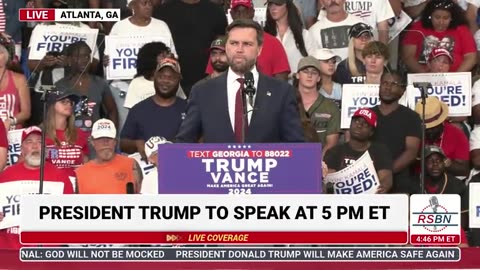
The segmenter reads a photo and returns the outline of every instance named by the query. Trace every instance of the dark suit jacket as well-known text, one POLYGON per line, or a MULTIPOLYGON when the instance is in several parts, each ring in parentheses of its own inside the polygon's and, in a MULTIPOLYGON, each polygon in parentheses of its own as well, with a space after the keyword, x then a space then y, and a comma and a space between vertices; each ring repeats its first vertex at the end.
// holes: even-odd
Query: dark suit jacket
MULTIPOLYGON (((246 142, 257 143, 296 142, 304 142, 304 136, 295 95, 294 87, 285 82, 259 74, 259 78, 255 100, 254 108, 246 136, 246 142)), ((198 142, 199 137, 203 137, 203 143, 231 143, 236 141, 228 110, 227 93, 227 71, 216 78, 199 83, 193 87, 187 107, 186 116, 180 128, 176 138, 177 142, 191 143, 198 142)))

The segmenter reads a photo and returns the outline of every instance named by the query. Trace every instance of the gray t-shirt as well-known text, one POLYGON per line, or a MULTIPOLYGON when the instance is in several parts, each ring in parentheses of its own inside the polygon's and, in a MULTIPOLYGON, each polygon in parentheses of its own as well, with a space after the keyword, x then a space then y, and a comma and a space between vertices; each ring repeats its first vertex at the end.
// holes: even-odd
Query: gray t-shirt
POLYGON ((106 96, 112 96, 109 85, 108 85, 107 81, 100 77, 94 75, 90 75, 90 83, 87 95, 79 90, 78 89, 78 85, 74 85, 75 83, 66 78, 59 80, 55 85, 61 89, 69 89, 80 96, 83 96, 80 102, 76 105, 75 110, 76 126, 86 131, 90 131, 93 123, 102 117, 101 110, 105 111, 103 104, 103 102, 106 96))

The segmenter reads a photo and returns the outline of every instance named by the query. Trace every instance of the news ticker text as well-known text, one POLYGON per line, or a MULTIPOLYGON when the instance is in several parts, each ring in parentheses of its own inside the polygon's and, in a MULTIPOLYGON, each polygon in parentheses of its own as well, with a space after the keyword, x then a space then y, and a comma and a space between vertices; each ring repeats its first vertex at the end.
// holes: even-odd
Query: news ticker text
POLYGON ((147 261, 151 262, 172 261, 453 261, 460 261, 462 251, 458 248, 391 248, 371 247, 363 248, 355 247, 345 248, 335 247, 331 248, 319 247, 300 248, 296 247, 269 248, 265 247, 247 248, 238 248, 190 247, 167 247, 133 248, 99 248, 95 247, 75 248, 48 248, 37 247, 33 248, 21 248, 20 253, 20 260, 24 262, 31 262, 46 261, 50 262, 77 261, 102 261, 106 262, 117 261, 147 261))

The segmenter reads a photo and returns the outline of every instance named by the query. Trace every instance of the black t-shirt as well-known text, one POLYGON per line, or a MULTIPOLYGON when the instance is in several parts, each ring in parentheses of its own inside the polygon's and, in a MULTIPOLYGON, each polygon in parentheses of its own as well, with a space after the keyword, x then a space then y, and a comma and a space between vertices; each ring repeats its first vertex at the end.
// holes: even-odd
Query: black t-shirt
POLYGON ((180 65, 182 69, 182 86, 187 96, 189 95, 191 86, 205 76, 205 71, 208 61, 210 44, 217 36, 224 35, 227 24, 227 19, 223 9, 207 0, 202 0, 198 3, 194 4, 187 4, 182 1, 176 0, 161 6, 154 10, 153 17, 165 21, 169 26, 179 58, 180 65))
POLYGON ((406 137, 412 137, 421 138, 421 120, 417 113, 407 107, 400 105, 396 110, 387 115, 383 115, 380 110, 378 105, 371 109, 377 114, 377 125, 374 136, 373 141, 386 145, 389 149, 393 160, 397 159, 406 149, 406 145, 405 143, 406 137))
MULTIPOLYGON (((333 169, 339 171, 347 167, 362 156, 366 151, 361 152, 353 150, 348 143, 344 143, 335 146, 327 151, 324 158, 324 161, 327 165, 329 169, 333 169)), ((368 150, 376 171, 385 170, 392 170, 392 161, 390 157, 388 150, 384 145, 372 142, 368 150)))
POLYGON ((142 140, 146 141, 154 136, 159 136, 164 137, 171 142, 175 137, 182 122, 184 113, 186 108, 186 101, 178 98, 176 99, 175 103, 167 107, 163 107, 156 104, 153 100, 153 98, 148 98, 133 106, 130 110, 120 135, 121 138, 125 138, 133 140, 142 140))
MULTIPOLYGON (((334 81, 339 83, 343 85, 344 84, 350 84, 363 83, 363 79, 359 81, 359 79, 355 77, 354 76, 353 78, 348 65, 348 58, 339 63, 335 72, 334 79, 334 81)), ((356 57, 355 61, 358 71, 358 72, 362 75, 357 77, 364 77, 366 73, 365 69, 365 65, 359 60, 356 57)))
MULTIPOLYGON (((377 125, 374 136, 373 141, 384 144, 388 147, 392 160, 395 161, 406 149, 405 137, 412 137, 421 138, 421 120, 417 113, 407 107, 400 105, 396 110, 387 115, 383 115, 380 110, 378 105, 371 109, 377 114, 377 125)), ((391 192, 394 193, 411 193, 411 183, 413 176, 410 166, 393 175, 393 186, 391 192)))

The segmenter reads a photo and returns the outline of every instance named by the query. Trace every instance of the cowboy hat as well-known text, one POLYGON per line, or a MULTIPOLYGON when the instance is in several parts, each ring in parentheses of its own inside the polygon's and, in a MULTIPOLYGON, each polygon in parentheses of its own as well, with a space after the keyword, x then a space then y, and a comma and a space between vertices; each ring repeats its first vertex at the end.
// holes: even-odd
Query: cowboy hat
MULTIPOLYGON (((427 129, 435 127, 441 124, 448 118, 449 110, 448 105, 440 100, 435 96, 431 96, 426 98, 425 115, 425 124, 427 129)), ((420 118, 422 118, 423 105, 421 100, 417 102, 415 107, 415 111, 419 114, 420 118)))

